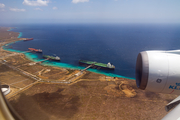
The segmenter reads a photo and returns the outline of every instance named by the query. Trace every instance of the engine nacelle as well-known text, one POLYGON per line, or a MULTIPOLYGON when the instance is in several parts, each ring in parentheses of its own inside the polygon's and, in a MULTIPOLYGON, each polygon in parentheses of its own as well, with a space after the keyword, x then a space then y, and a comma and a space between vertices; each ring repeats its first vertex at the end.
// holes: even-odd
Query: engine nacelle
POLYGON ((166 93, 171 94, 180 94, 180 50, 174 50, 172 51, 146 51, 139 53, 136 63, 136 83, 138 88, 145 90, 145 89, 154 92, 166 93))

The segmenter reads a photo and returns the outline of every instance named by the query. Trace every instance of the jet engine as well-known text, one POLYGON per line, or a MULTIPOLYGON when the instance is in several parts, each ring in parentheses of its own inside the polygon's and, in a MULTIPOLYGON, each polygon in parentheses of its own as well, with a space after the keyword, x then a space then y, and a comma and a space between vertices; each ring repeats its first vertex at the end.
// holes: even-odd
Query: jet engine
POLYGON ((137 58, 136 65, 136 83, 138 88, 145 90, 145 89, 154 92, 166 93, 171 94, 180 94, 180 50, 174 50, 170 51, 144 51, 139 53, 137 58))

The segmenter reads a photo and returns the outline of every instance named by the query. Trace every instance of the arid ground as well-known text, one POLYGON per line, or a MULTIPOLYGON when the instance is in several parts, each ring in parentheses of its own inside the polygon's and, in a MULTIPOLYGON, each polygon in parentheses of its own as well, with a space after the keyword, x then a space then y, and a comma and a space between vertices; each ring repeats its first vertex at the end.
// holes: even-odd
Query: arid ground
POLYGON ((7 84, 11 87, 11 91, 6 97, 9 102, 19 115, 25 120, 93 120, 91 119, 100 120, 159 120, 163 118, 167 113, 165 110, 165 105, 172 100, 178 96, 174 95, 164 94, 150 92, 141 90, 137 88, 135 80, 133 80, 122 78, 114 78, 99 74, 86 71, 63 69, 65 68, 59 68, 48 66, 42 66, 41 63, 36 63, 27 59, 24 54, 15 53, 3 50, 3 46, 8 43, 24 39, 22 38, 17 38, 19 33, 8 31, 7 30, 11 28, 0 27, 0 80, 1 84, 7 84))

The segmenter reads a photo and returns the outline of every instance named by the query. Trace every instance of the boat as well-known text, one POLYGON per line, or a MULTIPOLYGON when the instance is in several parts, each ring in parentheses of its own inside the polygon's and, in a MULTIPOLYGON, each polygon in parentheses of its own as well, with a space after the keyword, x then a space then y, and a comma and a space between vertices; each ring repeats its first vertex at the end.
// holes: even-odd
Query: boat
POLYGON ((28 49, 33 52, 38 52, 42 53, 42 50, 41 49, 29 48, 28 49))
POLYGON ((57 57, 47 55, 43 55, 43 57, 49 59, 49 60, 53 60, 60 61, 60 57, 56 56, 57 57))
POLYGON ((28 38, 24 39, 24 41, 34 40, 32 39, 34 38, 28 38))
POLYGON ((110 63, 110 62, 106 64, 102 63, 100 63, 92 61, 83 60, 79 60, 79 63, 82 64, 88 65, 92 65, 93 68, 94 66, 98 68, 109 69, 114 70, 115 68, 115 66, 110 63))

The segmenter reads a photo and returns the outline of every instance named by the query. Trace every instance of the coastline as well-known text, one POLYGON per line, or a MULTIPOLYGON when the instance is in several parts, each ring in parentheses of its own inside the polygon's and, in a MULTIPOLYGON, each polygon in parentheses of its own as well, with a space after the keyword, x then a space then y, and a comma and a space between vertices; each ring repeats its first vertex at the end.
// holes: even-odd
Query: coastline
MULTIPOLYGON (((104 74, 100 73, 98 70, 94 69, 90 69, 85 71, 80 71, 86 67, 77 66, 79 67, 64 63, 59 63, 50 61, 46 61, 42 63, 39 64, 40 60, 41 61, 45 59, 37 59, 37 58, 36 54, 30 52, 11 49, 11 44, 18 42, 26 38, 19 38, 23 35, 20 31, 19 33, 11 31, 10 32, 7 28, 2 30, 6 30, 7 38, 5 39, 0 39, 0 42, 4 41, 1 45, 1 50, 0 52, 5 54, 1 54, 0 68, 4 71, 5 71, 10 68, 10 69, 12 73, 10 74, 14 74, 13 80, 9 77, 13 77, 11 75, 9 76, 9 72, 8 72, 3 76, 7 77, 3 77, 1 82, 5 84, 14 84, 13 82, 18 83, 21 87, 14 86, 11 85, 12 92, 9 93, 11 94, 6 95, 7 99, 11 100, 10 99, 17 96, 20 92, 26 91, 28 89, 32 87, 36 84, 59 84, 70 85, 75 84, 82 81, 100 81, 98 82, 104 81, 131 80, 135 81, 134 80, 121 76, 112 76, 112 75, 108 73, 104 74), (22 79, 28 80, 29 82, 25 84, 21 83, 22 79), (17 75, 23 77, 20 79, 15 79, 17 75), (12 37, 12 33, 14 34, 12 37)), ((12 30, 12 28, 9 28, 9 30, 12 30)), ((3 73, 0 72, 0 74, 5 74, 3 73)), ((1 26, 0 29, 1 31, 1 26)))
MULTIPOLYGON (((70 64, 65 63, 49 62, 45 62, 40 65, 50 66, 62 68, 74 70, 82 70, 86 67, 79 66, 75 66, 70 64)), ((40 60, 42 59, 37 60, 37 57, 34 57, 37 55, 32 55, 29 53, 25 53, 25 51, 20 51, 9 48, 5 48, 5 47, 10 45, 14 43, 13 41, 12 43, 9 43, 5 45, 7 46, 3 46, 3 49, 8 51, 22 53, 26 56, 26 58, 34 62, 42 61, 40 60)), ((99 71, 96 69, 89 68, 87 71, 96 73, 104 75, 111 77, 125 78, 126 79, 135 80, 135 78, 131 78, 129 77, 123 76, 116 74, 103 72, 99 71)), ((22 32, 18 32, 19 34, 17 38, 21 38, 22 34, 22 32)), ((8 31, 12 31, 14 29, 12 28, 8 31)), ((19 40, 15 42, 21 41, 22 40, 19 40)))
POLYGON ((22 32, 18 32, 20 33, 18 37, 16 38, 21 38, 22 34, 22 32))
MULTIPOLYGON (((139 120, 139 118, 144 119, 155 118, 159 119, 168 113, 166 113, 163 106, 167 104, 169 99, 173 99, 178 96, 169 96, 165 94, 159 94, 141 90, 137 88, 135 80, 131 80, 126 78, 118 77, 120 78, 109 77, 103 74, 98 74, 93 72, 85 71, 81 74, 80 70, 73 70, 57 67, 57 64, 51 64, 55 66, 37 64, 33 64, 39 61, 32 58, 32 56, 27 54, 34 54, 32 53, 24 53, 24 51, 18 51, 18 54, 16 50, 10 49, 10 51, 1 49, 0 64, 0 74, 1 78, 0 82, 4 84, 10 85, 11 91, 8 95, 5 96, 9 102, 12 106, 22 118, 30 120, 35 119, 35 120, 44 119, 48 118, 53 120, 62 119, 83 119, 81 118, 90 119, 98 119, 102 117, 102 119, 113 119, 117 118, 128 119, 132 119, 139 120)), ((10 45, 14 42, 17 42, 21 40, 21 38, 17 38, 19 34, 16 32, 16 38, 11 38, 11 36, 5 41, 0 38, 1 45, 3 44, 10 45)), ((6 34, 9 35, 9 32, 6 34)))

